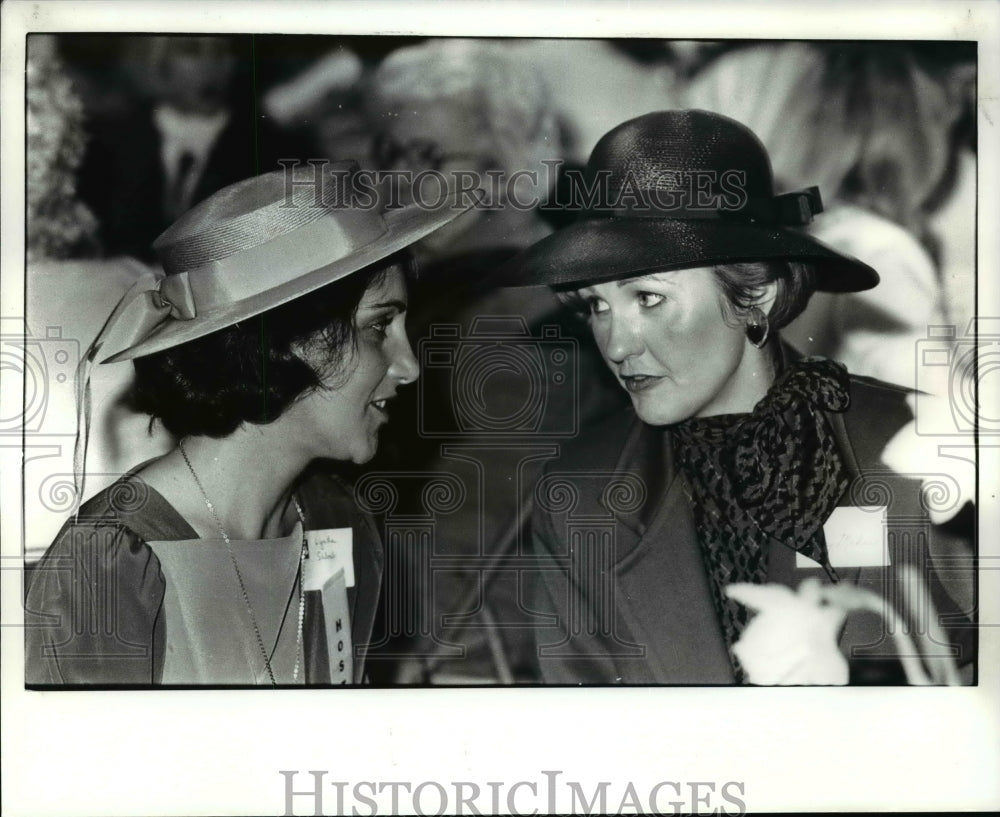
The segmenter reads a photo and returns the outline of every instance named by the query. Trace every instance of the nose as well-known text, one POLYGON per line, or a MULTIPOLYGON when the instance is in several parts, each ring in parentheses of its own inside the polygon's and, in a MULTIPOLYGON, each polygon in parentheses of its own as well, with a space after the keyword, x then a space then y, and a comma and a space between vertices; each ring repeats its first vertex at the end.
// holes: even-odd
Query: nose
POLYGON ((607 333, 602 344, 605 357, 613 363, 621 363, 630 357, 641 354, 643 345, 639 330, 636 322, 625 315, 617 315, 612 314, 606 331, 607 333))
POLYGON ((389 376, 402 384, 412 383, 418 379, 420 372, 419 364, 414 354, 408 338, 404 334, 395 345, 388 372, 389 376))

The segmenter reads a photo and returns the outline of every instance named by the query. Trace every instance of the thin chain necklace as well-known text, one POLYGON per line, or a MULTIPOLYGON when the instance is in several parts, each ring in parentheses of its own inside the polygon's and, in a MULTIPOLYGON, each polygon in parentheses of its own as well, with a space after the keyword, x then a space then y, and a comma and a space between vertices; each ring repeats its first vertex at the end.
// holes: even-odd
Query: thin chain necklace
MULTIPOLYGON (((211 501, 186 452, 182 439, 178 445, 183 458, 211 514, 226 545, 228 554, 240 587, 241 594, 247 608, 258 646, 272 686, 277 686, 269 655, 265 647, 257 621, 240 569, 236 560, 231 541, 211 501)), ((303 537, 299 562, 299 596, 297 633, 293 682, 297 682, 299 672, 302 647, 305 601, 305 592, 302 584, 303 572, 303 562, 306 550, 305 521, 302 509, 297 499, 293 495, 292 499, 303 527, 303 537)))

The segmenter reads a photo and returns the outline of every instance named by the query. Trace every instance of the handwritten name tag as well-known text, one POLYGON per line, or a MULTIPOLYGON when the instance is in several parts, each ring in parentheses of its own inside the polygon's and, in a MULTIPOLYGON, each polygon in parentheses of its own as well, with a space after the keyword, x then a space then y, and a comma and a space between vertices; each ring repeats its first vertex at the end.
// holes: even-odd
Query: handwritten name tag
POLYGON ((353 681, 353 656, 347 593, 343 571, 338 569, 337 573, 327 581, 322 589, 323 605, 323 613, 326 625, 327 649, 330 671, 330 684, 347 684, 353 681))
POLYGON ((339 528, 307 531, 306 535, 308 550, 308 557, 304 564, 304 584, 306 590, 320 590, 331 576, 342 570, 347 587, 353 587, 355 583, 353 556, 353 530, 349 528, 339 528))
MULTIPOLYGON (((890 564, 886 536, 885 520, 886 506, 837 507, 824 525, 824 535, 831 564, 834 568, 886 566, 890 564)), ((817 562, 799 553, 796 557, 796 566, 802 568, 813 568, 818 566, 817 562)))

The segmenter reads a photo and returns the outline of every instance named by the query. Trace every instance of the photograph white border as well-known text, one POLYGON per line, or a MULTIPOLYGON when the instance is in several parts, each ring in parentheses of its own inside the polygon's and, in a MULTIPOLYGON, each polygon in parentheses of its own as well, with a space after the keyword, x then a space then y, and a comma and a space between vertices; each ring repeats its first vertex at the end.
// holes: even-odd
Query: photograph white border
MULTIPOLYGON (((749 811, 979 810, 1000 808, 1000 683, 1000 569, 982 569, 980 594, 982 629, 978 688, 738 689, 509 689, 451 690, 38 692, 24 690, 20 566, 20 461, 17 452, 2 450, 2 669, 3 811, 4 815, 275 814, 284 810, 284 770, 300 770, 299 789, 308 786, 307 770, 327 770, 327 781, 476 782, 544 782, 544 770, 558 770, 590 791, 598 780, 620 795, 630 781, 641 794, 661 781, 743 781, 743 798, 749 811)), ((24 193, 24 34, 29 31, 223 32, 605 37, 648 36, 715 39, 958 39, 979 41, 979 304, 998 304, 997 277, 1000 243, 996 123, 1000 122, 1000 5, 990 2, 865 2, 748 4, 732 2, 659 3, 436 3, 112 2, 4 2, 2 8, 2 261, 1 311, 7 317, 23 311, 24 193)), ((997 546, 997 449, 982 448, 980 536, 985 568, 1000 564, 997 546)), ((2 417, 15 416, 20 384, 4 372, 2 417)), ((542 794, 531 806, 545 811, 542 794)), ((327 809, 336 802, 329 787, 327 809)))

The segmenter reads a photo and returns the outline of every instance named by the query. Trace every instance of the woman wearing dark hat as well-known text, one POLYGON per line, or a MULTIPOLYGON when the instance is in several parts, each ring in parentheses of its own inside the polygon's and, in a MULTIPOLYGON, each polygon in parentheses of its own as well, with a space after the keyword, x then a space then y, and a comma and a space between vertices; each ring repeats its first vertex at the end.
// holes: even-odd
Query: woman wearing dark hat
MULTIPOLYGON (((912 417, 902 389, 850 375, 835 361, 799 358, 780 343, 777 333, 803 309, 813 291, 850 292, 874 287, 879 277, 870 267, 833 251, 795 229, 822 209, 817 189, 775 196, 767 153, 751 131, 729 118, 701 111, 672 111, 645 115, 616 127, 596 145, 586 170, 589 206, 578 222, 537 243, 506 269, 514 285, 548 285, 586 317, 603 358, 631 399, 631 409, 564 447, 536 485, 533 536, 541 566, 534 609, 557 624, 537 630, 540 670, 546 682, 726 684, 751 680, 733 651, 751 616, 727 591, 734 582, 797 586, 806 578, 873 589, 899 609, 902 591, 894 572, 902 564, 915 564, 930 594, 924 607, 946 613, 959 665, 975 658, 965 613, 972 609, 969 564, 939 577, 933 560, 958 541, 930 528, 918 481, 890 473, 879 460, 880 450, 912 417)), ((878 616, 851 614, 838 640, 855 682, 895 680, 893 645, 878 616)), ((782 683, 812 683, 793 655, 774 655, 782 683)))
POLYGON ((136 372, 131 400, 180 440, 175 450, 141 466, 82 505, 35 569, 27 596, 26 679, 29 685, 245 685, 362 683, 364 648, 370 637, 381 579, 382 549, 372 521, 354 505, 351 491, 327 469, 310 468, 318 460, 364 463, 374 455, 389 401, 420 373, 405 332, 407 247, 460 214, 459 207, 379 209, 343 205, 347 165, 318 190, 312 185, 289 185, 282 171, 228 186, 183 216, 155 242, 165 273, 142 280, 125 296, 88 352, 87 363, 132 360, 136 372))

